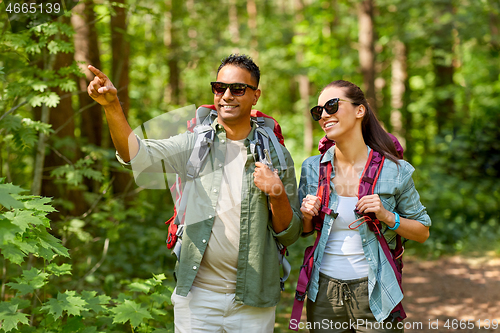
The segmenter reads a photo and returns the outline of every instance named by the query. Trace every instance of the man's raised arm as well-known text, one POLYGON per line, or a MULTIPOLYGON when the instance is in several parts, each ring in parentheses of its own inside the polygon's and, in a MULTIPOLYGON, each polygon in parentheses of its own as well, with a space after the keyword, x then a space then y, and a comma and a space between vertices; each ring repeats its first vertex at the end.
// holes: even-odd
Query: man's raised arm
POLYGON ((98 69, 91 65, 87 68, 97 76, 89 84, 88 89, 88 93, 91 98, 104 107, 106 117, 110 131, 112 140, 118 153, 125 162, 130 161, 137 153, 139 149, 138 143, 132 133, 132 130, 128 123, 118 99, 117 94, 117 90, 112 83, 109 78, 98 69))

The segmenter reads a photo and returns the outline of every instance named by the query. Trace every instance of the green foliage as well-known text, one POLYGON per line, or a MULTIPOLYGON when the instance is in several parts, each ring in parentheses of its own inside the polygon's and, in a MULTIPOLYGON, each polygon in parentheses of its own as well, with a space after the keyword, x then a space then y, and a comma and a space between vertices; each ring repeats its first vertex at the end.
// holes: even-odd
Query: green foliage
POLYGON ((51 206, 46 205, 47 201, 43 199, 30 196, 23 196, 19 194, 23 191, 18 187, 11 184, 0 184, 0 198, 8 198, 7 202, 2 202, 5 208, 13 207, 8 211, 4 212, 0 217, 0 247, 3 257, 16 264, 21 264, 29 254, 51 261, 55 255, 69 256, 67 249, 63 247, 58 239, 48 233, 47 228, 50 228, 50 223, 46 216, 49 212, 55 211, 51 206))
POLYGON ((0 305, 0 316, 2 327, 4 332, 9 332, 13 329, 17 327, 19 323, 26 325, 28 324, 28 314, 18 312, 18 304, 14 304, 11 302, 2 302, 0 305))
POLYGON ((23 118, 19 115, 6 115, 4 119, 0 121, 0 125, 3 130, 3 141, 14 149, 17 150, 22 151, 33 148, 37 142, 39 133, 49 134, 53 132, 50 125, 39 121, 35 121, 29 118, 23 118))
POLYGON ((74 165, 65 165, 58 167, 51 172, 51 176, 54 176, 58 178, 64 177, 67 184, 71 185, 76 186, 82 183, 84 177, 90 179, 98 181, 102 181, 104 177, 101 172, 89 167, 96 162, 92 158, 87 157, 77 161, 74 165))
POLYGON ((113 321, 113 323, 125 323, 129 321, 132 326, 135 327, 139 326, 145 319, 152 319, 152 317, 148 310, 144 308, 139 304, 133 301, 128 300, 124 300, 124 302, 118 305, 114 309, 110 310, 115 314, 113 321))
POLYGON ((23 189, 11 184, 0 184, 0 190, 3 208, 0 223, 0 240, 1 256, 10 268, 23 266, 23 259, 27 256, 44 257, 41 268, 33 267, 23 270, 21 276, 3 277, 7 290, 6 297, 0 303, 0 332, 114 332, 123 331, 126 326, 138 332, 172 332, 172 316, 169 310, 172 286, 165 284, 166 278, 164 274, 158 274, 147 280, 136 279, 132 282, 123 281, 123 285, 128 287, 116 298, 106 295, 99 295, 96 291, 74 290, 59 291, 55 288, 57 280, 66 275, 72 275, 71 265, 67 263, 56 264, 60 256, 69 257, 67 249, 61 245, 61 241, 48 233, 49 221, 45 216, 54 210, 50 204, 50 199, 33 196, 22 196, 23 189), (33 319, 31 325, 28 319, 31 315, 33 319), (32 329, 27 330, 28 324, 32 329))

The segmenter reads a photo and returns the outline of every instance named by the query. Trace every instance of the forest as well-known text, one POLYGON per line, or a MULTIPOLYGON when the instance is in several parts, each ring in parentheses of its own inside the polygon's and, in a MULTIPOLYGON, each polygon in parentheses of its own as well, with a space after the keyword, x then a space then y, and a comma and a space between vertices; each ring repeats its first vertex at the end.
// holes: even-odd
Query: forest
MULTIPOLYGON (((132 174, 117 162, 102 108, 87 95, 87 86, 94 76, 86 67, 90 64, 104 71, 115 84, 125 114, 132 128, 137 128, 152 119, 189 105, 213 104, 211 85, 221 60, 231 53, 249 54, 260 67, 262 96, 255 107, 278 120, 295 163, 297 178, 304 158, 317 154, 317 143, 324 134, 310 116, 309 109, 316 104, 320 90, 332 80, 345 79, 360 85, 385 129, 397 137, 405 149, 404 157, 416 168, 413 178, 424 205, 432 219, 431 236, 423 245, 408 241, 406 254, 431 260, 448 254, 491 251, 499 255, 500 221, 500 1, 496 0, 167 0, 95 0, 67 1, 59 18, 24 29, 14 29, 5 1, 0 4, 0 272, 0 332, 173 332, 173 313, 170 297, 175 284, 172 274, 176 259, 165 246, 167 228, 164 222, 173 215, 173 201, 169 190, 138 187, 132 174)), ((296 280, 304 248, 313 241, 307 237, 289 248, 293 272, 282 295, 289 295, 278 307, 276 332, 286 331, 296 280)))

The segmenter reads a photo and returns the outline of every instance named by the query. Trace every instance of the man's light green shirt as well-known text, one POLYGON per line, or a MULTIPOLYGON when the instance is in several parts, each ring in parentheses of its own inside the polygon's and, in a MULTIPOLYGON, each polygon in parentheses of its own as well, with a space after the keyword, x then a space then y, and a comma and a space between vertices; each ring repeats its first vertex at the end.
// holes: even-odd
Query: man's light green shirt
MULTIPOLYGON (((279 233, 273 231, 271 216, 268 205, 268 197, 255 186, 253 179, 255 160, 250 151, 250 140, 254 137, 255 125, 244 142, 247 149, 247 158, 244 170, 242 185, 240 232, 235 298, 237 302, 256 307, 268 307, 276 305, 280 297, 280 270, 275 237, 285 246, 289 246, 298 239, 302 229, 302 225, 293 160, 287 150, 282 146, 288 168, 287 170, 278 170, 293 211, 293 217, 287 229, 279 233)), ((226 150, 226 133, 223 127, 215 121, 212 126, 215 130, 214 143, 198 177, 194 179, 187 203, 181 253, 177 268, 177 294, 184 296, 188 294, 197 273, 210 237, 215 215, 215 211, 222 181, 226 150)), ((134 170, 134 174, 142 172, 175 173, 180 176, 183 184, 187 183, 186 174, 186 165, 196 141, 196 135, 190 131, 167 139, 159 140, 141 139, 138 154, 129 162, 124 162, 117 153, 117 157, 121 164, 134 170)), ((275 167, 279 165, 277 154, 271 144, 271 158, 275 167)))

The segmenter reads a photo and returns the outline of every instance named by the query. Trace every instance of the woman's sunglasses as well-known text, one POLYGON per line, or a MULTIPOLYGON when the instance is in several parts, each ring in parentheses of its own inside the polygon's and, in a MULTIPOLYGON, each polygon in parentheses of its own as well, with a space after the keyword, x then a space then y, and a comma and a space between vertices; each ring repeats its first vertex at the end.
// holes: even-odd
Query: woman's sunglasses
POLYGON ((232 95, 235 96, 241 96, 245 95, 246 89, 248 87, 254 90, 257 90, 258 88, 248 84, 240 83, 231 83, 231 84, 220 82, 211 82, 212 90, 212 92, 216 95, 223 95, 226 91, 229 88, 232 95))
POLYGON ((324 110, 330 115, 334 114, 338 111, 339 101, 344 101, 357 105, 359 105, 359 103, 355 103, 345 100, 338 98, 334 98, 326 102, 324 106, 319 106, 319 105, 314 107, 310 110, 312 117, 315 121, 319 121, 321 118, 323 110, 324 110))

